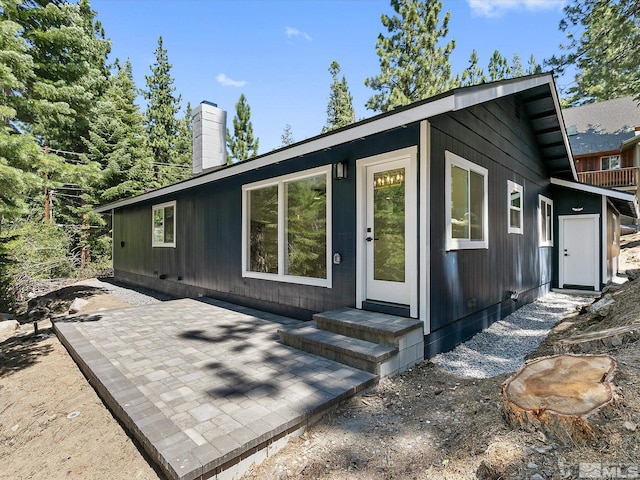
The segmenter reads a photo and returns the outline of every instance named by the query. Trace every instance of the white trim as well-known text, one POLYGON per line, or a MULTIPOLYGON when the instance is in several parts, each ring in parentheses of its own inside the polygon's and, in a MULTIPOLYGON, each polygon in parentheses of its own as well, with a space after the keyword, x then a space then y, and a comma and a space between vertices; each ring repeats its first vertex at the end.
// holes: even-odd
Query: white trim
POLYGON ((430 220, 431 216, 430 197, 430 160, 431 138, 431 127, 429 121, 425 120, 420 123, 420 144, 419 177, 420 184, 419 189, 419 223, 420 227, 419 240, 419 318, 423 323, 423 330, 425 335, 430 333, 430 271, 430 220))
POLYGON ((513 94, 543 85, 549 85, 556 110, 561 125, 560 130, 562 134, 574 179, 578 180, 567 136, 561 120, 562 115, 552 74, 548 73, 511 81, 503 81, 481 86, 463 88, 451 91, 447 96, 422 103, 410 108, 389 114, 383 114, 335 133, 322 135, 281 150, 265 154, 251 161, 243 162, 141 195, 97 207, 94 211, 101 213, 131 204, 148 200, 212 182, 248 171, 285 161, 345 143, 357 141, 374 134, 400 127, 451 111, 460 110, 481 103, 513 94))
POLYGON ((320 167, 252 183, 242 185, 242 277, 250 278, 331 288, 332 284, 332 189, 332 164, 320 167), (290 275, 285 274, 286 244, 286 235, 285 184, 320 175, 326 175, 326 271, 327 277, 323 279, 290 275), (278 273, 252 272, 247 267, 249 242, 248 241, 249 230, 248 225, 249 219, 248 210, 249 206, 248 192, 271 186, 278 186, 278 273))
POLYGON ((111 217, 112 229, 111 236, 111 240, 112 246, 111 250, 112 256, 111 255, 112 261, 112 269, 115 270, 115 212, 113 208, 110 213, 111 217))
POLYGON ((564 254, 564 223, 566 220, 585 219, 593 219, 595 226, 593 239, 595 247, 594 252, 594 256, 591 260, 595 266, 592 286, 596 292, 600 290, 599 280, 600 276, 598 269, 599 262, 598 241, 598 236, 599 214, 582 214, 580 215, 562 215, 558 216, 559 224, 559 247, 558 251, 559 261, 559 288, 563 288, 564 284, 564 262, 562 258, 564 254))
POLYGON ((152 207, 151 223, 152 221, 152 247, 161 247, 176 248, 176 241, 177 233, 176 228, 177 210, 176 201, 172 201, 154 205, 152 207), (173 217, 173 242, 155 242, 155 211, 159 210, 163 210, 163 230, 164 228, 164 210, 168 207, 173 207, 174 214, 173 217))
POLYGON ((410 219, 406 224, 410 226, 410 231, 406 231, 406 257, 405 261, 406 269, 406 283, 409 287, 410 311, 410 317, 418 318, 418 286, 417 243, 417 193, 416 189, 417 179, 416 173, 417 155, 417 147, 414 146, 357 160, 356 165, 356 308, 362 308, 363 301, 367 299, 367 267, 366 263, 367 251, 365 244, 366 230, 367 207, 366 194, 367 180, 366 176, 368 167, 404 160, 408 162, 407 171, 405 176, 407 191, 412 190, 405 200, 405 218, 410 219), (412 180, 416 183, 412 186, 408 183, 412 180))
POLYGON ((609 279, 608 276, 608 263, 607 259, 608 247, 607 237, 608 233, 607 227, 608 223, 608 217, 607 198, 603 195, 601 198, 602 211, 601 234, 602 239, 601 240, 602 270, 602 283, 607 284, 609 279))
POLYGON ((510 180, 507 180, 507 216, 508 234, 523 234, 523 221, 524 199, 524 191, 523 186, 514 182, 510 180), (517 191, 520 195, 520 207, 514 207, 511 202, 511 191, 513 190, 517 191), (519 227, 513 227, 511 224, 511 212, 513 209, 519 213, 519 227))
POLYGON ((587 184, 569 181, 552 177, 550 180, 551 184, 557 185, 576 190, 605 196, 611 198, 633 202, 635 197, 631 194, 615 190, 608 189, 587 184))
POLYGON ((488 170, 445 149, 445 215, 446 237, 446 250, 473 249, 488 249, 488 238, 489 234, 488 227, 488 170), (451 166, 454 165, 462 169, 483 176, 483 186, 484 190, 482 210, 483 209, 483 240, 459 239, 452 237, 451 198, 451 166))
POLYGON ((538 229, 539 247, 553 247, 554 243, 553 229, 554 223, 553 224, 554 214, 554 202, 547 197, 539 194, 538 197, 538 205, 537 209, 538 215, 538 229), (547 240, 547 237, 543 238, 542 232, 542 225, 543 219, 546 220, 546 207, 544 210, 544 217, 541 211, 543 211, 542 206, 543 201, 551 206, 551 220, 549 223, 548 231, 550 232, 550 240, 547 240))

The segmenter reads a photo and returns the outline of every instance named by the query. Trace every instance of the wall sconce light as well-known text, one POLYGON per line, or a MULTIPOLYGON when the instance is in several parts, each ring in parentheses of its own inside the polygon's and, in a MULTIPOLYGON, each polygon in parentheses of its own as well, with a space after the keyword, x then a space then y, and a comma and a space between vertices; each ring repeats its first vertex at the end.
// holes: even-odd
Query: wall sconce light
POLYGON ((334 178, 337 180, 342 180, 347 178, 347 162, 343 161, 334 164, 334 178))

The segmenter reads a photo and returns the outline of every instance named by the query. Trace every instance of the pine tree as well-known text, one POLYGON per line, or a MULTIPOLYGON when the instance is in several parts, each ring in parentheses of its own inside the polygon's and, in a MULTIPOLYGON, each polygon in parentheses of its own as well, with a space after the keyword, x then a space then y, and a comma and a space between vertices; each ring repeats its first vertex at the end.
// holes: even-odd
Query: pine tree
POLYGON ((175 150, 176 157, 175 162, 175 175, 176 181, 184 180, 191 176, 192 168, 192 148, 193 144, 192 121, 192 110, 190 102, 188 102, 185 111, 184 117, 179 120, 177 124, 177 136, 175 150))
POLYGON ((513 56, 511 64, 509 68, 509 78, 513 78, 520 77, 524 75, 524 70, 519 56, 516 52, 513 56))
POLYGON ((229 163, 244 161, 257 155, 259 144, 259 139, 254 137, 252 124, 250 120, 250 108, 247 102, 245 95, 242 93, 235 107, 236 111, 233 121, 234 132, 232 137, 228 128, 226 134, 229 151, 227 155, 229 163))
POLYGON ((24 212, 25 206, 24 197, 28 187, 41 188, 42 184, 41 177, 34 172, 41 158, 41 149, 32 135, 25 132, 21 133, 15 126, 18 105, 23 102, 27 83, 33 75, 33 64, 31 56, 27 52, 27 46, 21 35, 22 28, 16 23, 0 16, 0 232, 4 221, 17 217, 24 212))
POLYGON ((377 76, 365 79, 365 84, 377 92, 367 102, 366 107, 376 111, 387 112, 395 107, 433 96, 456 86, 456 79, 452 75, 449 58, 455 46, 455 39, 442 44, 448 35, 449 11, 444 16, 441 23, 439 16, 442 6, 441 0, 391 0, 391 4, 397 15, 390 17, 384 14, 380 18, 390 36, 379 35, 376 44, 376 52, 379 58, 380 72, 377 76))
POLYGON ((547 64, 562 74, 568 66, 576 66, 575 84, 566 91, 566 104, 573 106, 616 98, 633 94, 640 101, 640 2, 636 0, 574 0, 571 4, 564 8, 565 17, 560 24, 560 30, 567 34, 568 43, 560 46, 566 53, 551 58, 547 64))
POLYGON ((283 132, 281 136, 281 147, 284 147, 293 144, 295 141, 293 137, 291 125, 290 124, 286 124, 284 128, 283 132))
POLYGON ((353 106, 353 98, 348 87, 346 79, 344 75, 339 80, 340 67, 337 61, 334 60, 328 69, 332 77, 332 82, 330 88, 329 100, 327 108, 327 121, 322 130, 323 133, 332 130, 354 123, 355 119, 355 112, 353 106))
POLYGON ((528 64, 526 72, 527 75, 530 75, 542 73, 542 67, 537 63, 535 58, 533 54, 531 54, 529 58, 528 64))
POLYGON ((489 62, 488 67, 489 81, 495 81, 504 79, 510 77, 510 71, 507 59, 503 56, 502 56, 498 50, 495 50, 492 55, 489 62))
POLYGON ((462 78, 461 82, 462 86, 468 86, 480 84, 486 82, 486 77, 484 71, 478 65, 479 58, 478 60, 477 50, 473 49, 469 59, 469 66, 464 70, 462 74, 462 78))
POLYGON ((176 180, 176 169, 171 167, 175 164, 175 153, 174 149, 177 136, 177 125, 176 116, 179 110, 181 97, 175 95, 174 79, 171 75, 172 66, 169 62, 167 50, 163 46, 163 39, 159 36, 158 47, 154 52, 156 60, 151 67, 151 75, 145 76, 147 88, 142 94, 147 101, 147 108, 145 116, 145 125, 149 147, 153 156, 155 167, 155 186, 159 187, 172 183, 176 180))

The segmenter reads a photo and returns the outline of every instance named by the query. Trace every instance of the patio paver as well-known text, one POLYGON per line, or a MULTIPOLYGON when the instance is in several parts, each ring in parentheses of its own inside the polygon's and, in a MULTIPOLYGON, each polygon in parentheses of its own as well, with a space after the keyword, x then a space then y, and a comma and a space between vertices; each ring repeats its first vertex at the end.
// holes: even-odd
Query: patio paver
POLYGON ((374 375, 278 343, 277 328, 297 324, 296 320, 206 298, 174 300, 158 304, 101 312, 56 320, 54 325, 59 337, 108 406, 170 478, 184 480, 224 477, 224 472, 241 461, 248 467, 246 459, 257 452, 264 457, 284 436, 305 426, 310 418, 377 381, 374 375))

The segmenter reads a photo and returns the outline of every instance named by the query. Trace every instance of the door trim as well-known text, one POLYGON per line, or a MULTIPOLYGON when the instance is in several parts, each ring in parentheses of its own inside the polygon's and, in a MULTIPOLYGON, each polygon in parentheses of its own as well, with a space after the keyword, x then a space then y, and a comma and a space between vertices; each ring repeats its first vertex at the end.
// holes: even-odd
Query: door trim
POLYGON ((411 196, 408 200, 405 215, 413 221, 407 222, 408 228, 406 235, 406 246, 407 264, 412 267, 407 272, 406 276, 410 291, 410 315, 413 319, 418 317, 418 253, 417 206, 418 198, 417 165, 417 146, 406 148, 357 160, 356 165, 356 308, 362 309, 362 302, 366 299, 366 250, 365 243, 366 203, 366 171, 367 167, 403 159, 409 161, 406 177, 407 181, 407 186, 411 196))
POLYGON ((600 214, 585 214, 581 215, 562 215, 558 216, 559 224, 559 247, 558 252, 559 288, 563 288, 565 275, 563 255, 565 238, 564 239, 565 221, 584 219, 592 219, 595 228, 593 233, 594 251, 592 260, 595 266, 592 281, 592 285, 595 291, 600 291, 600 252, 599 231, 598 227, 600 222, 600 214))

